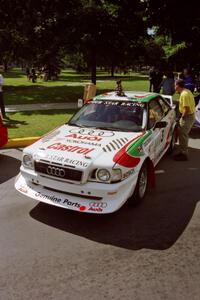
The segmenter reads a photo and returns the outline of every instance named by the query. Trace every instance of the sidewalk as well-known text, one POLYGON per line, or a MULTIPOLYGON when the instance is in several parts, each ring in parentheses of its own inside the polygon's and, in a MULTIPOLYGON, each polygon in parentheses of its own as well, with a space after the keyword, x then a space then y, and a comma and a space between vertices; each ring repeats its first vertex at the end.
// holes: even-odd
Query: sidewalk
POLYGON ((6 105, 5 108, 6 112, 13 112, 24 111, 41 110, 46 110, 63 109, 75 109, 79 106, 77 106, 77 102, 71 102, 67 103, 47 103, 29 104, 9 105, 6 105))

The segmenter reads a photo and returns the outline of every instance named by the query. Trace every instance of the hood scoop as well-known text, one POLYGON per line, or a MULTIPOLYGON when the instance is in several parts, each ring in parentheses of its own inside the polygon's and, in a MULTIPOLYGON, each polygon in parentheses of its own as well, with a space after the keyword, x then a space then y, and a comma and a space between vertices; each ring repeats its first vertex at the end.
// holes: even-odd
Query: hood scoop
POLYGON ((123 146, 130 140, 126 137, 122 137, 124 138, 120 138, 113 140, 106 145, 102 148, 104 152, 113 152, 122 148, 122 146, 123 146))

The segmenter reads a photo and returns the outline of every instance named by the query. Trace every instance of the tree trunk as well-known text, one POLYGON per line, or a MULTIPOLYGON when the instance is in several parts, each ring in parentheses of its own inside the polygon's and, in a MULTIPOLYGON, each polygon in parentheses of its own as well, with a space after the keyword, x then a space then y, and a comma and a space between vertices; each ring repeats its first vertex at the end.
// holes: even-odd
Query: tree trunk
POLYGON ((91 82, 96 85, 96 50, 94 47, 91 52, 91 82))
POLYGON ((8 70, 8 65, 7 61, 4 61, 3 63, 4 67, 4 71, 7 72, 8 70))
POLYGON ((115 68, 113 64, 111 66, 111 77, 114 77, 114 72, 115 68))

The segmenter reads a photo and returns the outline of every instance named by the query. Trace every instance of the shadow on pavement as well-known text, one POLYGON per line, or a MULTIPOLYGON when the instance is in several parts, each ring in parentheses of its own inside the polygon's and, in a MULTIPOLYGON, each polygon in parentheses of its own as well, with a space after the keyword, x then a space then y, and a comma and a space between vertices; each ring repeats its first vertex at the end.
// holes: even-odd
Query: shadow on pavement
POLYGON ((21 163, 21 161, 17 159, 6 155, 0 154, 0 184, 5 182, 7 181, 11 178, 16 176, 19 172, 20 167, 21 163))
POLYGON ((17 125, 27 125, 29 124, 25 121, 23 121, 15 120, 10 118, 6 120, 4 120, 4 125, 8 128, 16 128, 20 127, 17 125))
POLYGON ((190 138, 196 139, 200 139, 200 127, 193 127, 190 133, 190 138))
POLYGON ((113 214, 105 215, 97 215, 76 213, 68 210, 40 203, 30 212, 31 217, 50 226, 100 243, 109 244, 119 247, 134 250, 145 248, 157 250, 163 250, 167 249, 173 245, 184 231, 191 219, 195 209, 196 204, 200 198, 199 186, 200 170, 199 160, 200 150, 194 149, 190 149, 190 160, 187 162, 174 162, 171 157, 167 156, 163 159, 157 167, 156 184, 156 189, 150 193, 139 207, 135 208, 131 208, 126 205, 117 212, 113 214))

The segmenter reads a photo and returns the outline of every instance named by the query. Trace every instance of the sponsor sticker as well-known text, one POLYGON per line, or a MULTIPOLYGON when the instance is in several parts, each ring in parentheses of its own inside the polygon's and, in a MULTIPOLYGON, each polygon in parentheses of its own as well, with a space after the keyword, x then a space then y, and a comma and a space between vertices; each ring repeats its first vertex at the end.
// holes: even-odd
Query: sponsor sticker
POLYGON ((61 156, 49 154, 47 154, 46 159, 47 159, 52 162, 52 161, 55 162, 64 163, 62 164, 77 166, 85 168, 88 166, 88 163, 83 161, 74 159, 66 158, 65 158, 61 156))
POLYGON ((22 185, 17 189, 23 193, 26 193, 27 195, 28 191, 28 187, 26 185, 22 185))
POLYGON ((94 149, 95 148, 89 149, 91 148, 86 148, 78 146, 73 146, 60 143, 55 143, 47 147, 47 149, 63 151, 72 152, 79 154, 87 154, 93 151, 94 149))
POLYGON ((89 205, 90 207, 101 208, 106 208, 107 207, 107 203, 105 202, 99 202, 93 201, 95 202, 90 202, 89 205))
POLYGON ((62 163, 63 162, 65 158, 62 156, 57 155, 53 154, 55 155, 49 154, 47 152, 46 159, 49 159, 47 160, 52 161, 62 163))
POLYGON ((95 141, 97 142, 102 140, 102 138, 98 136, 90 136, 82 135, 75 133, 71 133, 73 134, 66 135, 66 137, 74 139, 87 140, 91 141, 95 141))
POLYGON ((89 206, 88 211, 98 212, 102 212, 104 208, 108 207, 107 206, 107 203, 105 202, 99 202, 93 201, 95 202, 90 202, 89 204, 90 208, 89 206))
POLYGON ((67 143, 80 144, 81 144, 93 146, 97 147, 101 147, 102 145, 100 143, 88 141, 86 140, 69 139, 65 139, 66 144, 67 143))
POLYGON ((134 172, 133 168, 132 170, 130 170, 124 173, 123 175, 123 179, 125 179, 129 177, 130 175, 134 173, 134 172))
POLYGON ((78 209, 82 212, 86 210, 87 208, 86 206, 79 204, 81 203, 71 201, 66 198, 67 199, 62 199, 58 197, 56 197, 53 195, 47 195, 43 193, 39 192, 37 192, 36 194, 35 192, 35 197, 37 197, 39 199, 49 200, 55 203, 64 204, 68 206, 74 207, 78 209))

